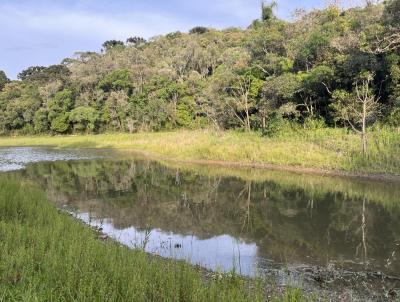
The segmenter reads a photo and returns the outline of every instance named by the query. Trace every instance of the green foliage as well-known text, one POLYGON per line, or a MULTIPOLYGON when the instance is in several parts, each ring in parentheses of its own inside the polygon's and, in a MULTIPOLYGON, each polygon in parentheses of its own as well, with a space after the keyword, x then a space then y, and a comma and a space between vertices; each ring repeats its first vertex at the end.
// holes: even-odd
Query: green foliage
POLYGON ((69 116, 69 120, 72 124, 74 129, 75 130, 79 132, 86 132, 91 133, 95 131, 96 129, 97 124, 99 120, 99 114, 97 110, 91 107, 89 107, 82 106, 74 109, 70 112, 69 116))
POLYGON ((41 102, 40 96, 36 86, 26 83, 13 82, 8 84, 7 84, 0 95, 0 132, 6 133, 13 131, 18 131, 30 124, 32 125, 35 112, 40 108, 41 102))
POLYGON ((175 32, 148 40, 135 36, 127 39, 126 46, 122 41, 110 40, 105 42, 101 53, 83 52, 72 58, 65 59, 62 64, 47 67, 35 66, 22 71, 19 76, 19 84, 10 83, 4 74, 0 73, 0 133, 20 132, 24 127, 32 127, 39 133, 50 132, 53 120, 59 117, 58 122, 77 108, 72 116, 78 120, 70 123, 76 131, 158 131, 184 127, 191 128, 198 124, 225 129, 243 128, 249 130, 263 128, 268 115, 277 110, 286 119, 301 122, 308 118, 322 118, 328 126, 344 126, 336 123, 340 106, 346 102, 339 95, 341 90, 355 96, 355 85, 364 70, 374 75, 370 83, 370 94, 379 99, 380 110, 386 114, 381 120, 386 122, 400 101, 400 78, 398 36, 398 0, 391 0, 384 4, 370 5, 364 8, 350 9, 342 12, 335 6, 299 14, 295 21, 287 22, 274 17, 275 2, 262 3, 262 18, 245 30, 233 28, 221 31, 196 26, 188 33, 175 32), (87 110, 83 113, 81 107, 91 107, 99 113, 94 126, 88 119, 91 114, 87 110), (188 97, 193 100, 188 106, 188 97), (47 122, 43 113, 47 111, 47 122), (40 110, 35 121, 34 115, 40 110))
POLYGON ((156 301, 160 300, 173 301, 263 301, 263 292, 254 285, 235 276, 204 280, 201 272, 183 262, 174 262, 150 256, 138 250, 133 251, 110 241, 100 241, 98 234, 66 214, 59 213, 40 190, 27 186, 16 180, 3 177, 0 180, 0 251, 2 255, 0 259, 1 274, 0 283, 0 300, 7 301, 131 301, 133 296, 136 301, 156 301))
POLYGON ((48 67, 38 66, 30 67, 18 74, 18 78, 23 81, 26 81, 44 83, 58 80, 62 81, 66 81, 69 76, 70 76, 70 72, 68 68, 64 65, 52 65, 48 67))
POLYGON ((279 137, 285 134, 285 133, 289 133, 291 132, 291 128, 290 123, 289 121, 283 118, 281 114, 274 112, 268 117, 267 123, 265 128, 262 133, 266 136, 271 137, 279 137))
POLYGON ((105 41, 102 45, 104 51, 110 51, 114 49, 121 49, 125 46, 123 42, 122 41, 114 40, 107 40, 109 41, 105 41))
POLYGON ((263 88, 264 102, 268 103, 271 110, 276 109, 283 105, 287 103, 295 100, 295 96, 302 89, 301 85, 301 81, 297 75, 290 73, 285 73, 279 76, 267 78, 263 88))
POLYGON ((50 124, 50 129, 55 132, 62 134, 67 132, 70 128, 69 117, 70 111, 73 107, 73 102, 74 96, 72 91, 68 89, 64 89, 64 90, 56 93, 54 97, 49 101, 48 106, 48 120, 50 124))
POLYGON ((39 110, 35 112, 34 119, 34 129, 36 133, 46 133, 49 129, 48 112, 46 109, 42 108, 39 109, 39 110))
POLYGON ((277 4, 274 0, 271 4, 267 4, 267 3, 263 1, 261 5, 262 11, 262 15, 261 17, 262 21, 267 22, 271 21, 274 17, 273 9, 277 6, 277 4))
POLYGON ((136 37, 131 37, 126 40, 127 45, 137 47, 139 47, 147 43, 146 39, 145 39, 142 37, 134 36, 136 37))
POLYGON ((3 90, 4 86, 10 81, 7 77, 4 71, 0 70, 0 91, 3 90))
POLYGON ((320 118, 315 118, 309 117, 304 120, 304 125, 303 123, 304 129, 310 130, 314 130, 313 131, 326 128, 326 124, 324 120, 320 118))
POLYGON ((388 121, 387 121, 390 126, 396 127, 400 128, 400 107, 396 107, 391 113, 388 118, 388 121))
POLYGON ((68 131, 70 127, 69 120, 69 114, 65 113, 61 113, 61 114, 56 116, 51 122, 51 130, 57 133, 58 133, 62 134, 67 132, 68 131))
POLYGON ((186 97, 181 100, 177 107, 177 117, 176 115, 178 125, 184 127, 189 128, 193 127, 194 120, 195 118, 194 113, 195 115, 194 109, 195 111, 195 104, 193 98, 189 97, 186 97))
POLYGON ((400 1, 398 0, 387 0, 383 17, 385 23, 391 27, 395 28, 400 26, 400 1))
POLYGON ((191 29, 190 29, 189 33, 192 34, 198 34, 200 35, 205 33, 209 31, 209 29, 205 27, 204 27, 199 26, 195 27, 191 29))
POLYGON ((317 95, 325 94, 327 93, 325 85, 330 85, 334 78, 334 74, 333 69, 327 66, 322 65, 316 67, 312 69, 307 73, 302 74, 302 78, 304 90, 310 94, 317 95))
POLYGON ((129 70, 124 69, 122 70, 116 70, 111 73, 99 82, 98 87, 104 91, 107 92, 114 91, 118 91, 122 90, 128 92, 126 93, 131 93, 131 92, 133 88, 133 84, 131 79, 131 75, 129 71, 129 70))
POLYGON ((66 66, 61 64, 62 65, 52 65, 46 68, 43 72, 42 76, 37 80, 44 82, 49 82, 58 80, 63 81, 68 81, 67 80, 70 75, 70 71, 66 66))
POLYGON ((26 80, 31 80, 32 78, 39 77, 42 72, 47 68, 43 66, 32 66, 20 72, 17 77, 21 80, 23 81, 26 80))

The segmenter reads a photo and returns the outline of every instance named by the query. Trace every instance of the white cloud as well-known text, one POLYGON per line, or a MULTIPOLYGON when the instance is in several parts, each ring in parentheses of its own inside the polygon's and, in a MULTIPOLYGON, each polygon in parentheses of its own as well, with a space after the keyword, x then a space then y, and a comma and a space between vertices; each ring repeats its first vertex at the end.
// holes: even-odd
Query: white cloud
MULTIPOLYGON (((148 38, 157 35, 179 30, 186 31, 194 26, 201 25, 219 28, 234 26, 240 26, 244 27, 250 24, 253 19, 259 17, 261 0, 106 0, 65 0, 61 1, 41 0, 0 0, 0 36, 2 43, 0 50, 0 69, 4 69, 14 78, 18 71, 32 65, 46 65, 58 63, 65 57, 70 56, 76 51, 99 50, 104 41, 110 39, 117 39, 124 40, 130 36, 137 35, 148 38)), ((278 14, 282 17, 288 17, 295 8, 303 6, 310 8, 323 4, 324 0, 295 1, 289 0, 278 0, 278 14)), ((361 0, 347 0, 351 1, 363 1, 361 0)))
POLYGON ((157 13, 139 12, 133 12, 109 13, 50 6, 50 7, 39 6, 35 7, 10 4, 0 4, 0 27, 7 30, 0 31, 0 40, 3 41, 0 50, 0 69, 4 69, 14 79, 17 73, 28 66, 37 65, 47 65, 59 63, 64 58, 70 56, 76 51, 99 50, 104 41, 110 39, 117 39, 124 40, 130 36, 139 35, 147 38, 156 35, 178 30, 186 30, 192 25, 170 16, 157 13))
POLYGON ((24 29, 28 32, 36 32, 42 35, 51 33, 65 35, 86 36, 104 38, 125 38, 131 35, 136 34, 148 37, 158 34, 187 27, 187 24, 183 24, 176 19, 155 13, 149 13, 137 12, 115 15, 107 15, 100 13, 81 11, 74 11, 66 9, 52 8, 40 11, 29 9, 29 10, 7 6, 0 6, 0 24, 5 27, 13 30, 24 29))

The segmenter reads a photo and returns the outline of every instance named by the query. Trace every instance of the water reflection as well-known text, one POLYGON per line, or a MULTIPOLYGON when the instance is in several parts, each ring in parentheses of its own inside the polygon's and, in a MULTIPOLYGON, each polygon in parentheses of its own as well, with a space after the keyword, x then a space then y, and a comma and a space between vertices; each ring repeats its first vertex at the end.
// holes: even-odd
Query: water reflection
MULTIPOLYGON (((71 210, 81 219, 103 228, 104 232, 131 247, 143 247, 147 251, 166 257, 185 259, 212 269, 229 270, 233 268, 245 274, 252 275, 262 270, 282 275, 282 269, 298 273, 299 279, 308 277, 318 283, 324 277, 328 283, 340 269, 343 275, 361 271, 365 279, 387 275, 400 278, 400 262, 398 258, 400 239, 400 209, 399 204, 400 188, 395 184, 387 184, 336 178, 292 174, 284 172, 261 171, 204 167, 169 166, 143 159, 124 159, 120 160, 102 159, 71 162, 50 162, 30 165, 19 174, 45 188, 51 200, 71 210), (315 277, 322 267, 328 273, 315 277)), ((286 282, 285 277, 278 282, 286 282)))
POLYGON ((13 171, 23 169, 27 164, 32 163, 56 161, 63 161, 83 159, 92 159, 104 156, 105 152, 101 150, 68 150, 70 149, 59 150, 48 148, 20 147, 0 147, 0 172, 13 171))
POLYGON ((248 244, 240 240, 228 235, 221 235, 206 239, 199 238, 195 235, 183 235, 170 232, 166 232, 160 229, 142 230, 132 227, 120 229, 115 228, 112 219, 99 220, 91 218, 89 213, 75 213, 77 218, 99 229, 101 228, 103 232, 122 243, 132 248, 137 248, 145 250, 147 252, 156 254, 166 258, 171 258, 190 261, 213 270, 220 271, 230 271, 234 266, 239 273, 250 275, 254 272, 254 260, 257 256, 257 247, 255 243, 248 244))

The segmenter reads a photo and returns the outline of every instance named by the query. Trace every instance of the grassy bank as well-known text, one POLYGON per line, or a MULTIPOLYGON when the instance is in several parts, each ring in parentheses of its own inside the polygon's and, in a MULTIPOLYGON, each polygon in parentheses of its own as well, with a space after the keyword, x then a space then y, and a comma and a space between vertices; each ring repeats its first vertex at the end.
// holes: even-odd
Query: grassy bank
MULTIPOLYGON (((263 301, 264 291, 259 281, 244 281, 233 274, 219 278, 204 278, 204 274, 185 263, 162 260, 147 255, 140 251, 132 251, 111 242, 104 242, 97 239, 95 233, 67 215, 61 214, 48 202, 40 191, 4 177, 0 177, 0 301, 263 301)), ((299 293, 287 293, 287 299, 299 293)))
POLYGON ((359 136, 351 133, 344 129, 336 129, 326 128, 313 130, 296 130, 274 138, 264 137, 257 133, 223 132, 217 132, 208 130, 200 131, 185 131, 154 133, 124 134, 113 134, 78 136, 66 136, 8 137, 0 138, 0 146, 29 146, 52 145, 58 147, 85 147, 129 149, 148 152, 179 160, 194 160, 223 161, 247 163, 269 164, 355 172, 391 174, 400 174, 400 129, 383 129, 371 131, 368 138, 369 143, 368 156, 364 157, 361 152, 359 136))

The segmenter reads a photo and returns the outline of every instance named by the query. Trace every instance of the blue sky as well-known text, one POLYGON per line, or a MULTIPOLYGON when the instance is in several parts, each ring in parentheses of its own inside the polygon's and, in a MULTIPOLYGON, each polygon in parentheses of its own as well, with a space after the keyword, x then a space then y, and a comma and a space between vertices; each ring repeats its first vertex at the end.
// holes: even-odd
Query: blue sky
MULTIPOLYGON (((85 0, 0 0, 0 69, 5 71, 10 78, 15 79, 18 72, 30 66, 57 64, 64 58, 72 55, 76 51, 98 51, 105 40, 112 39, 126 40, 130 36, 142 36, 147 38, 157 35, 179 30, 184 31, 198 25, 220 28, 233 26, 238 27, 246 27, 255 19, 259 17, 260 11, 260 0, 85 0)), ((282 18, 290 18, 291 14, 295 8, 304 8, 309 9, 323 5, 325 0, 305 0, 301 1, 285 0, 278 0, 277 14, 282 18)))

